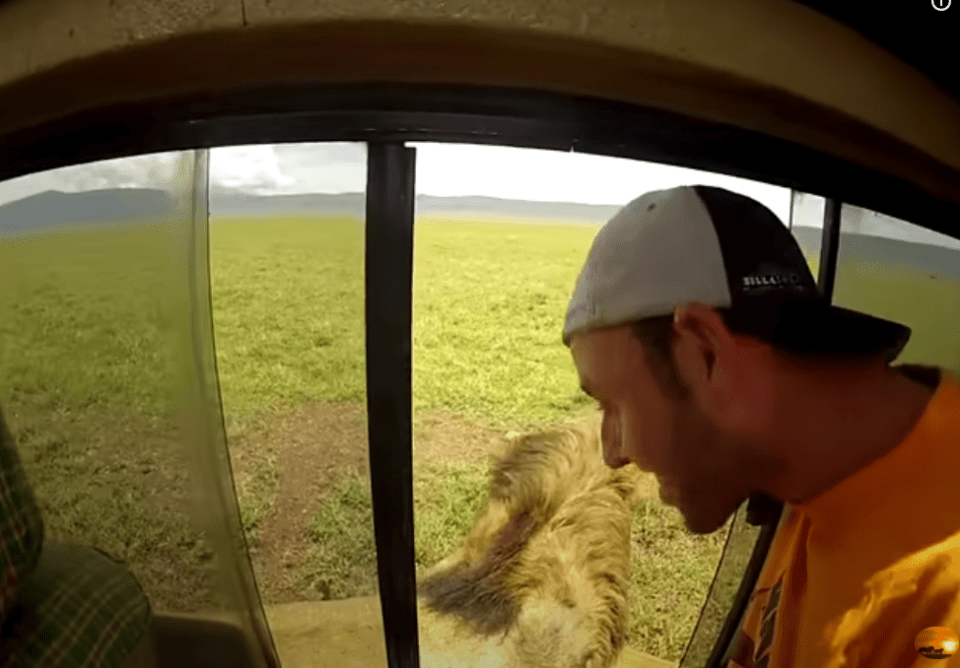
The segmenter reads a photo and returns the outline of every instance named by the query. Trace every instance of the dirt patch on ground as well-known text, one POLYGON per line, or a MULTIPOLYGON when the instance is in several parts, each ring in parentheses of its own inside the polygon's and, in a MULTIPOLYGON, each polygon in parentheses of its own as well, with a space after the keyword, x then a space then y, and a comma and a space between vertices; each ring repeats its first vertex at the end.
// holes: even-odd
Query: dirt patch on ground
MULTIPOLYGON (((368 435, 364 406, 356 403, 310 402, 291 411, 275 415, 247 433, 238 434, 231 442, 231 456, 241 504, 252 480, 266 467, 276 470, 275 491, 272 502, 256 529, 251 554, 263 598, 268 603, 286 603, 315 597, 306 593, 299 575, 310 548, 309 523, 321 500, 339 476, 348 471, 368 476, 368 435)), ((414 469, 430 463, 467 463, 484 465, 500 441, 499 433, 466 421, 445 411, 426 411, 417 413, 414 423, 414 469)))
MULTIPOLYGON (((318 594, 305 587, 302 574, 311 546, 309 535, 310 523, 324 496, 344 472, 369 477, 366 413, 362 404, 314 401, 261 420, 256 427, 242 430, 230 439, 231 459, 241 507, 247 498, 268 499, 268 504, 254 530, 250 548, 261 595, 267 605, 318 599, 318 594), (254 491, 259 476, 261 486, 254 491)), ((486 467, 503 442, 506 433, 473 423, 445 410, 418 411, 414 416, 413 447, 415 477, 421 468, 433 464, 468 464, 486 467)), ((645 476, 641 483, 641 496, 656 496, 658 486, 652 476, 645 476)))
POLYGON ((468 422, 448 411, 434 410, 416 414, 414 420, 414 441, 413 452, 415 468, 420 465, 432 463, 465 463, 486 465, 502 441, 503 433, 468 422))

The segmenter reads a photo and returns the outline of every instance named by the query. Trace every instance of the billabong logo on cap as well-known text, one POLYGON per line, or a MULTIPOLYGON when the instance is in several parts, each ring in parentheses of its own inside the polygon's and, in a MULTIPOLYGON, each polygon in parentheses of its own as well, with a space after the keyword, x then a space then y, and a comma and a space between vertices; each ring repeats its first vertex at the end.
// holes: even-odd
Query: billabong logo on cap
POLYGON ((802 278, 797 274, 789 274, 785 275, 779 274, 756 274, 743 277, 742 281, 742 285, 745 290, 764 287, 800 286, 802 283, 802 278))
POLYGON ((777 290, 787 288, 803 288, 805 283, 804 278, 796 269, 777 262, 761 262, 752 272, 742 278, 742 289, 746 292, 757 290, 766 292, 770 289, 777 290))

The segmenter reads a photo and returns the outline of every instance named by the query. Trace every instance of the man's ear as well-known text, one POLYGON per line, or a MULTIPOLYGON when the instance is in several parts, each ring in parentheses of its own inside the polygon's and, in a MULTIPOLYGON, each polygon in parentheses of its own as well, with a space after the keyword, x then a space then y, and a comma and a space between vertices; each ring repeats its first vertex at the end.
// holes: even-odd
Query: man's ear
POLYGON ((735 344, 732 335, 726 327, 719 313, 713 308, 696 303, 680 305, 674 313, 674 324, 673 351, 679 377, 703 400, 708 398, 702 395, 716 382, 717 362, 721 354, 728 354, 735 344))

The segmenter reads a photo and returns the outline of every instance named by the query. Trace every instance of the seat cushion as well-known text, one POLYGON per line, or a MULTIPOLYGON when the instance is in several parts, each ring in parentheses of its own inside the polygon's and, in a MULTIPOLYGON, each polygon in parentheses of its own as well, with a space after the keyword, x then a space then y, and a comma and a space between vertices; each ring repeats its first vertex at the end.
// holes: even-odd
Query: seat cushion
POLYGON ((15 606, 0 633, 0 665, 16 668, 54 667, 73 668, 119 668, 144 637, 149 627, 151 609, 147 598, 133 574, 123 566, 98 550, 57 540, 47 540, 44 544, 36 569, 22 581, 15 606))
POLYGON ((16 597, 19 584, 36 566, 44 539, 44 527, 40 510, 28 481, 15 443, 0 413, 0 626, 4 623, 16 597))

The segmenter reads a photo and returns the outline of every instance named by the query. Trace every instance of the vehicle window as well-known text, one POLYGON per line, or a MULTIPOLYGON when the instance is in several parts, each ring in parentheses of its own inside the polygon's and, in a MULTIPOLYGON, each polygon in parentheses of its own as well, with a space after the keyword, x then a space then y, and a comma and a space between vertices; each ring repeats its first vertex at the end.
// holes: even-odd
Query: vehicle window
MULTIPOLYGON (((370 664, 385 661, 371 511, 365 407, 364 266, 365 145, 325 143, 253 146, 143 156, 70 167, 0 183, 0 306, 0 406, 17 440, 49 533, 100 548, 129 565, 159 613, 208 615, 231 620, 252 636, 261 609, 282 660, 307 652, 366 654, 370 664)), ((718 185, 758 198, 790 225, 816 273, 823 203, 782 189, 720 175, 614 158, 487 146, 418 144, 413 345, 415 553, 419 578, 457 557, 466 537, 481 526, 491 483, 491 458, 516 436, 544 437, 563 425, 591 423, 598 411, 582 391, 560 333, 568 298, 593 238, 616 210, 645 191, 687 183, 718 185)), ((694 665, 708 655, 741 579, 758 531, 744 521, 744 508, 716 534, 695 537, 685 530, 679 513, 659 502, 656 481, 643 474, 638 498, 629 512, 626 653, 694 665)), ((422 617, 422 640, 435 632, 436 620, 422 617)), ((545 560, 560 556, 531 538, 545 560)), ((577 585, 563 569, 554 585, 577 585)))
MULTIPOLYGON (((496 532, 483 530, 491 516, 485 495, 489 480, 489 457, 510 433, 556 439, 556 425, 588 423, 598 415, 593 401, 582 392, 569 352, 560 340, 566 305, 591 243, 603 224, 625 204, 647 191, 687 183, 702 183, 730 188, 761 200, 786 223, 790 214, 790 191, 749 181, 685 169, 598 156, 485 146, 418 144, 414 314, 415 496, 416 554, 421 575, 456 550, 468 534, 481 545, 489 545, 496 532)), ((678 512, 661 504, 656 480, 644 473, 639 483, 640 495, 630 516, 627 661, 642 654, 673 662, 679 662, 699 621, 697 642, 690 656, 707 655, 731 604, 758 533, 744 521, 743 510, 721 530, 707 537, 687 533, 678 512)), ((546 538, 525 547, 531 559, 558 560, 569 557, 546 538)), ((587 587, 572 570, 560 579, 573 589, 587 587)), ((548 591, 548 569, 528 574, 548 591)), ((572 567, 601 568, 585 559, 572 567)))
MULTIPOLYGON (((213 367, 204 356, 210 326, 204 320, 207 153, 201 151, 149 155, 92 163, 30 175, 0 185, 0 402, 41 510, 48 537, 97 548, 123 564, 136 576, 155 613, 205 613, 239 626, 249 635, 257 633, 254 617, 259 606, 246 563, 232 541, 240 531, 229 486, 229 468, 222 469, 217 457, 224 454, 213 367)), ((175 653, 195 640, 166 636, 174 627, 164 623, 157 626, 166 660, 177 661, 175 653)), ((240 636, 234 648, 243 653, 246 641, 240 636)), ((248 656, 245 665, 260 665, 248 656)))
POLYGON ((366 180, 366 146, 352 143, 303 143, 219 148, 212 151, 210 197, 211 235, 210 271, 218 372, 239 509, 264 609, 281 660, 307 665, 311 656, 352 656, 366 665, 385 665, 368 463, 364 310, 364 216, 366 180))
POLYGON ((956 326, 960 319, 960 240, 934 232, 908 222, 857 207, 844 205, 841 214, 841 233, 834 300, 837 304, 903 323, 912 329, 911 339, 900 358, 901 362, 929 364, 960 372, 960 335, 956 326))

